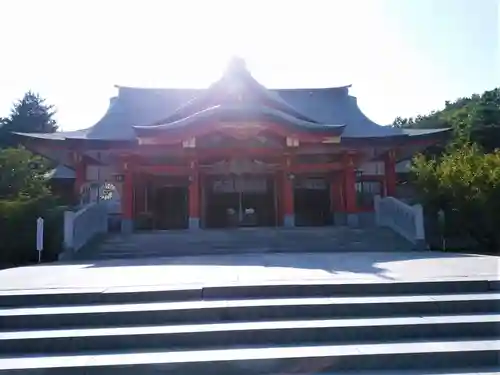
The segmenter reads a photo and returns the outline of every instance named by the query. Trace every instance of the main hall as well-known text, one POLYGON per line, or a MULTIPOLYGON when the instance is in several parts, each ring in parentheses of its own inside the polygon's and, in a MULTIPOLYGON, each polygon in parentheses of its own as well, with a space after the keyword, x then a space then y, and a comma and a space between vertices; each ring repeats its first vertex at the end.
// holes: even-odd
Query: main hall
POLYGON ((346 225, 356 226, 363 217, 372 214, 374 196, 395 196, 397 181, 395 165, 442 139, 447 130, 431 129, 420 131, 378 125, 364 115, 353 96, 349 95, 349 86, 321 88, 268 89, 254 79, 242 59, 234 59, 229 64, 223 76, 206 89, 165 89, 118 87, 118 96, 111 98, 108 110, 96 124, 83 130, 50 134, 19 134, 25 146, 75 171, 74 195, 81 204, 96 201, 107 204, 110 216, 114 218, 123 232, 138 230, 197 229, 258 226, 275 227, 346 225))

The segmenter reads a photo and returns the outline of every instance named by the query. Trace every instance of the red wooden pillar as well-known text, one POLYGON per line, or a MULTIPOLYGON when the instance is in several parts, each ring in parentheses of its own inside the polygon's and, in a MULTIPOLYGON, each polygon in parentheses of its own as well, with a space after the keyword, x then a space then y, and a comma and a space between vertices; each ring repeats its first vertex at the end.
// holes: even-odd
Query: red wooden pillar
POLYGON ((121 204, 122 208, 122 218, 121 229, 123 233, 131 233, 133 229, 133 172, 130 162, 126 161, 123 165, 122 196, 121 204))
POLYGON ((342 193, 341 195, 342 185, 342 175, 336 175, 331 178, 330 185, 330 210, 332 217, 333 224, 335 224, 336 220, 335 218, 337 214, 343 210, 342 193))
POLYGON ((396 196, 396 187, 397 179, 395 165, 395 154, 394 150, 390 150, 386 155, 384 160, 385 168, 385 176, 386 196, 396 196))
POLYGON ((282 226, 283 224, 284 211, 283 206, 284 208, 283 195, 283 177, 282 179, 283 173, 281 172, 276 172, 274 175, 274 182, 275 200, 275 204, 276 226, 282 226))
POLYGON ((74 185, 74 195, 76 204, 79 204, 81 199, 81 187, 85 184, 86 180, 86 165, 85 161, 83 157, 80 153, 75 152, 73 155, 74 159, 75 180, 74 185))
POLYGON ((348 225, 352 226, 356 226, 358 223, 357 211, 356 194, 356 175, 354 165, 354 161, 352 155, 346 155, 344 161, 344 198, 346 217, 346 221, 348 225))
POLYGON ((282 188, 283 210, 283 225, 286 227, 294 227, 295 225, 294 201, 293 182, 292 175, 284 171, 282 181, 282 188))
POLYGON ((188 197, 189 205, 189 214, 188 225, 189 229, 200 229, 200 181, 198 167, 197 163, 193 160, 191 163, 191 169, 189 189, 189 199, 188 197))
POLYGON ((140 174, 136 176, 134 186, 134 197, 133 201, 135 214, 144 213, 146 207, 145 202, 145 198, 146 180, 144 175, 140 174))

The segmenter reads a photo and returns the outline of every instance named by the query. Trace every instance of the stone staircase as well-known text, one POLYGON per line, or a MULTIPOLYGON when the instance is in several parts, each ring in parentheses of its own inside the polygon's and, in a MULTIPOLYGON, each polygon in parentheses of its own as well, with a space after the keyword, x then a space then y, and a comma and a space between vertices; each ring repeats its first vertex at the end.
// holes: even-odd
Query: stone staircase
POLYGON ((499 365, 500 297, 498 281, 458 281, 361 283, 355 284, 235 285, 173 290, 134 288, 104 292, 87 290, 4 292, 0 295, 0 374, 191 374, 239 374, 399 374, 498 374, 499 365))
POLYGON ((387 251, 406 251, 412 248, 411 244, 390 229, 377 227, 369 227, 356 229, 347 227, 319 227, 315 228, 246 228, 229 230, 163 231, 136 233, 129 235, 116 234, 107 236, 102 242, 92 248, 83 250, 76 258, 83 259, 109 259, 196 255, 204 255, 236 253, 295 252, 326 252, 387 251))

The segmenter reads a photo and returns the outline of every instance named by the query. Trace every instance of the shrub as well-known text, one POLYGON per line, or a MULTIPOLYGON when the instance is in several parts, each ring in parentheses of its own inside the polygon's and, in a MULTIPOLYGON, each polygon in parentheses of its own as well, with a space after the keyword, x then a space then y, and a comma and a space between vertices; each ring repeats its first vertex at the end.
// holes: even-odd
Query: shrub
POLYGON ((44 261, 50 261, 55 260, 62 246, 63 226, 63 214, 65 207, 57 207, 57 201, 52 197, 46 196, 35 199, 25 200, 0 200, 0 263, 7 265, 18 265, 36 262, 38 258, 36 247, 36 219, 40 217, 44 218, 44 252, 42 253, 44 261))

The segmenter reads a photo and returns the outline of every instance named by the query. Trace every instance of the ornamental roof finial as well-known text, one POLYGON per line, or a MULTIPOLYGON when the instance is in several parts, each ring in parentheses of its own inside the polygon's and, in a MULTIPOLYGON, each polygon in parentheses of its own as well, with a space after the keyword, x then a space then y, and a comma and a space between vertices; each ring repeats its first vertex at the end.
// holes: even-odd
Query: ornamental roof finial
POLYGON ((244 59, 240 57, 235 56, 230 59, 230 60, 226 69, 226 73, 230 74, 231 75, 238 75, 242 73, 248 73, 246 66, 246 63, 244 59))

